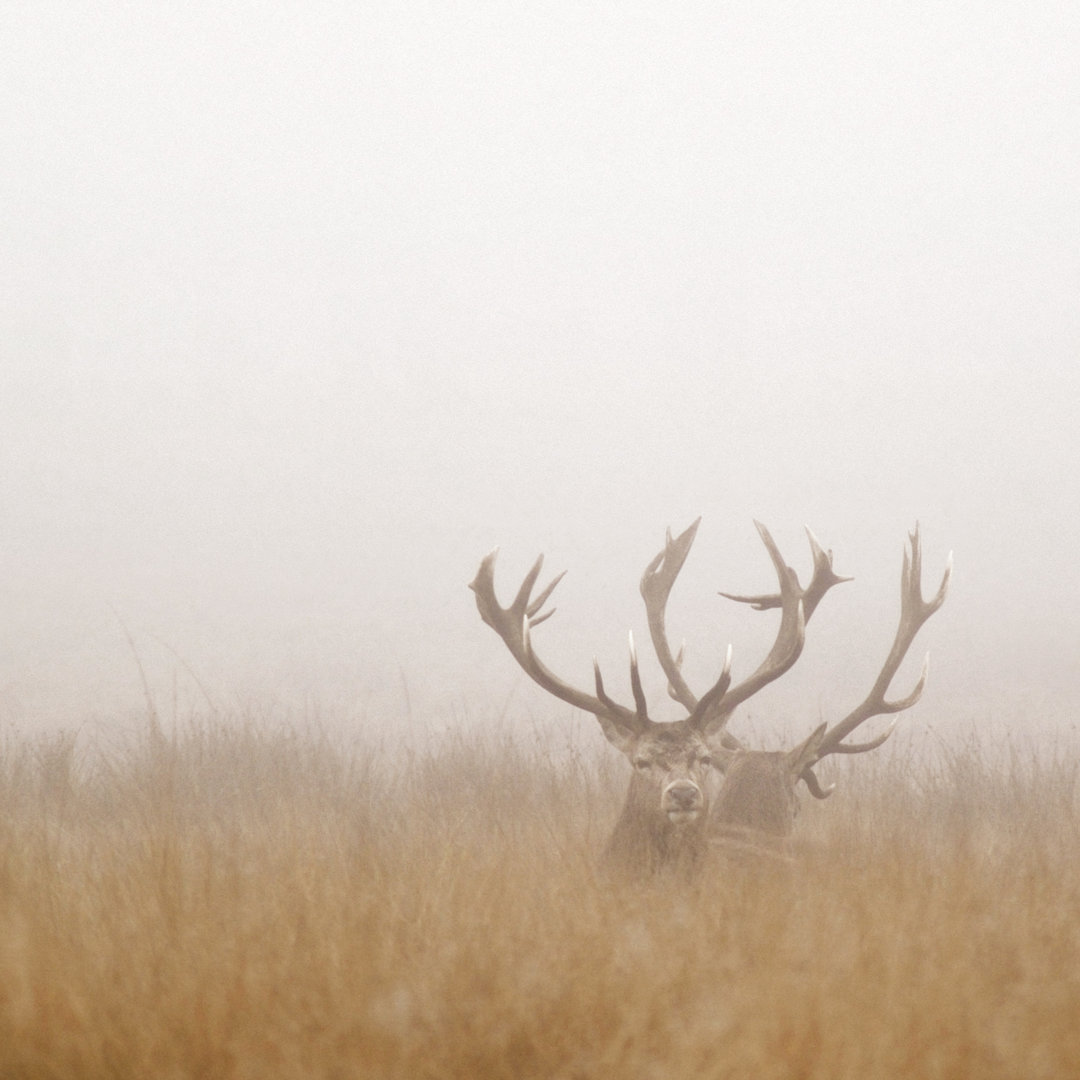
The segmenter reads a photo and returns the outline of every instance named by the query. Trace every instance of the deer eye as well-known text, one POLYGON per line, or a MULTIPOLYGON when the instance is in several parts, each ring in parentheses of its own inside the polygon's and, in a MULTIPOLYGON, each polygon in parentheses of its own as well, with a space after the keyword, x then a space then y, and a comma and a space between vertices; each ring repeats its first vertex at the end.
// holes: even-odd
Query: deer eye
POLYGON ((712 767, 714 763, 712 757, 708 755, 705 755, 698 758, 698 764, 707 769, 712 767))
POLYGON ((639 757, 634 759, 633 764, 636 770, 645 771, 651 767, 651 762, 649 758, 639 757))

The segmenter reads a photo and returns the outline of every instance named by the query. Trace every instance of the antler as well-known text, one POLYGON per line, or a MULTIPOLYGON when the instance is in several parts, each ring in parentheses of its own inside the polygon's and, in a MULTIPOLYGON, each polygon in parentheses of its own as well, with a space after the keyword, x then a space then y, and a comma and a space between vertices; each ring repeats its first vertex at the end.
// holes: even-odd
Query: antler
POLYGON ((500 636, 519 665, 533 680, 550 693, 575 707, 594 714, 602 721, 609 721, 625 731, 641 731, 649 724, 632 635, 630 639, 631 665, 631 680, 636 709, 632 710, 617 703, 606 693, 598 664, 594 659, 595 697, 560 680, 538 657, 532 647, 530 630, 552 616, 555 610, 540 611, 566 572, 560 573, 532 600, 531 595, 543 564, 543 555, 539 556, 525 577, 512 603, 505 609, 498 604, 494 589, 494 566, 498 551, 497 547, 483 559, 476 576, 469 586, 474 591, 480 616, 500 636))
POLYGON ((786 564, 767 528, 755 519, 755 525, 772 561, 778 577, 781 592, 775 596, 755 598, 761 610, 778 605, 782 611, 781 621, 774 644, 761 664, 749 677, 730 689, 719 706, 713 723, 723 725, 738 706, 791 668, 801 653, 805 640, 805 611, 802 592, 795 571, 786 564))
POLYGON ((780 593, 749 596, 721 592, 726 598, 749 604, 757 610, 766 610, 780 606, 782 612, 781 623, 774 645, 760 666, 745 680, 729 690, 717 708, 713 725, 724 725, 738 706, 790 669, 801 654, 805 639, 805 627, 821 599, 835 585, 852 579, 837 575, 832 568, 832 552, 823 550, 811 530, 806 528, 815 567, 811 581, 804 591, 800 586, 795 571, 786 565, 769 531, 761 522, 754 522, 776 570, 780 587, 780 593))
MULTIPOLYGON (((896 719, 879 736, 862 743, 844 743, 845 739, 868 719, 875 716, 896 714, 913 706, 921 697, 928 676, 929 654, 925 657, 921 673, 913 690, 902 699, 886 700, 890 684, 920 628, 944 604, 951 576, 953 559, 951 551, 938 591, 929 601, 923 599, 921 584, 921 551, 918 523, 913 532, 909 533, 910 553, 905 547, 901 581, 901 613, 898 627, 891 649, 871 690, 865 699, 842 720, 826 731, 817 754, 817 760, 834 753, 855 754, 875 749, 887 740, 895 728, 896 719)), ((811 791, 821 799, 831 793, 831 787, 822 791, 808 781, 811 791)))
MULTIPOLYGON (((699 724, 703 718, 723 696, 730 683, 731 648, 729 644, 721 676, 700 700, 686 683, 681 671, 684 649, 680 647, 678 654, 673 656, 667 638, 665 622, 666 605, 673 585, 680 572, 694 540, 701 521, 700 516, 674 540, 670 528, 666 532, 665 546, 646 567, 640 582, 640 591, 645 603, 650 636, 661 667, 668 678, 668 694, 686 708, 693 724, 699 724)), ((732 749, 738 749, 740 744, 728 736, 732 749)))

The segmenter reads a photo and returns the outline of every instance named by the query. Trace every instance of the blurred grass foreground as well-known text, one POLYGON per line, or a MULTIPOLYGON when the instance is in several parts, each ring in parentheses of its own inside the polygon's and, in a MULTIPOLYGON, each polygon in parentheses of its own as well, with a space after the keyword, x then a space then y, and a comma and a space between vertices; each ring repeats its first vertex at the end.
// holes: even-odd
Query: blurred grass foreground
POLYGON ((1080 1075, 1080 839, 1076 759, 1058 752, 1007 755, 992 764, 975 741, 930 762, 883 754, 836 766, 841 790, 825 804, 804 805, 793 861, 746 865, 718 857, 697 881, 610 882, 599 876, 596 859, 626 788, 625 763, 614 754, 564 754, 497 734, 443 736, 417 751, 392 753, 305 730, 215 719, 165 736, 158 728, 114 746, 66 736, 8 737, 0 751, 0 1076, 16 1078, 150 1077, 251 1078, 728 1078, 1066 1077, 1080 1075))

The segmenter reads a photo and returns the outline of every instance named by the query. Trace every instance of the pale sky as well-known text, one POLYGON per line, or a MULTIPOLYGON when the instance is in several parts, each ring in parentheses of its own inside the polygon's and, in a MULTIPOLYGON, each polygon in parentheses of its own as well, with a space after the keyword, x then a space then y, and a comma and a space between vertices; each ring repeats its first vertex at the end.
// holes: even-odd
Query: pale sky
MULTIPOLYGON (((484 553, 500 544, 498 583, 507 601, 538 551, 569 574, 556 595, 559 614, 536 633, 537 649, 567 680, 588 684, 593 654, 626 698, 625 630, 647 640, 637 581, 668 527, 705 519, 669 612, 673 636, 687 638, 689 674, 707 686, 730 640, 739 678, 768 650, 777 617, 738 610, 715 590, 764 591, 775 584, 751 520, 763 519, 805 581, 807 523, 856 581, 832 593, 811 625, 799 668, 749 708, 797 734, 850 708, 870 686, 894 632, 905 530, 922 522, 929 593, 953 549, 957 568, 948 604, 923 630, 896 689, 905 693, 926 648, 934 655, 930 684, 912 722, 938 731, 969 721, 1072 729, 1080 684, 1080 7, 1067 3, 570 4, 214 4, 14 3, 0 12, 0 514, 0 730, 118 720, 140 707, 139 675, 121 624, 130 632, 161 711, 315 708, 373 729, 415 715, 447 724, 508 712, 515 724, 568 712, 521 676, 464 588, 484 553)), ((644 673, 658 718, 676 716, 653 664, 644 673)))

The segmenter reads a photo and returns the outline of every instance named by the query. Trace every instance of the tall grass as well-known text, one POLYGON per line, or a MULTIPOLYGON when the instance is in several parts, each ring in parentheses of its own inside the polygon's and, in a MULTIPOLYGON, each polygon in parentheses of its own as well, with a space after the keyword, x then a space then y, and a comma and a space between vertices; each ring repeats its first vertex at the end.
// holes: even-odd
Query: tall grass
POLYGON ((716 856, 698 881, 613 882, 598 875, 596 857, 622 797, 621 759, 558 755, 499 736, 445 736, 425 750, 394 756, 311 732, 216 721, 110 746, 80 746, 71 737, 8 741, 0 754, 0 1077, 26 1077, 628 1078, 1061 1077, 1080 1075, 1080 863, 1077 762, 1066 755, 1017 755, 992 767, 976 743, 912 766, 904 756, 870 755, 850 763, 833 800, 805 808, 795 860, 750 865, 716 856))

